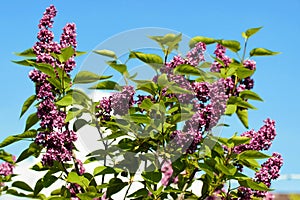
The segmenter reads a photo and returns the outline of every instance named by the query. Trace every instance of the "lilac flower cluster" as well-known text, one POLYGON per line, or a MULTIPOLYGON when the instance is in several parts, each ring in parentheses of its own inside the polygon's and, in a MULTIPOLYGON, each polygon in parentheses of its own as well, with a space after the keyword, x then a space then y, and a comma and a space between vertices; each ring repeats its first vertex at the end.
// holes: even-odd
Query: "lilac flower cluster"
MULTIPOLYGON (((180 75, 169 74, 168 77, 168 79, 176 84, 176 86, 177 86, 188 91, 193 91, 193 89, 190 83, 184 76, 180 75)), ((181 92, 183 93, 173 95, 171 96, 176 96, 179 102, 183 104, 185 104, 190 103, 193 98, 194 98, 194 94, 190 93, 192 94, 181 92)))
POLYGON ((190 65, 197 66, 199 65, 199 63, 205 60, 204 55, 205 50, 206 52, 206 44, 201 42, 200 42, 196 44, 194 48, 189 51, 186 56, 187 60, 190 65))
MULTIPOLYGON (((256 172, 254 180, 259 183, 261 182, 265 184, 268 188, 269 187, 271 186, 271 181, 276 179, 280 176, 279 174, 280 168, 281 168, 283 164, 283 160, 281 155, 280 154, 275 152, 276 153, 273 153, 271 158, 270 158, 265 162, 262 165, 261 169, 257 172, 256 172)), ((254 194, 255 196, 260 197, 265 197, 266 193, 265 191, 255 191, 254 194)))
POLYGON ((103 97, 102 100, 100 100, 99 104, 95 107, 98 109, 96 113, 96 117, 100 118, 102 120, 109 121, 111 117, 111 110, 112 112, 111 103, 111 95, 110 97, 106 98, 108 97, 103 97))
POLYGON ((111 97, 111 107, 116 115, 122 115, 120 116, 127 114, 130 107, 131 106, 134 104, 134 100, 133 97, 135 93, 135 91, 133 86, 124 86, 122 92, 116 93, 114 93, 111 97))
MULTIPOLYGON (((226 67, 232 62, 230 58, 226 55, 225 56, 226 50, 226 48, 220 44, 217 44, 216 51, 215 49, 214 53, 216 56, 216 58, 223 62, 225 67, 226 67)), ((211 66, 211 71, 214 72, 220 72, 220 68, 224 67, 217 61, 214 61, 211 66)))
MULTIPOLYGON (((36 88, 36 94, 37 100, 40 100, 37 110, 37 117, 41 120, 40 125, 45 131, 39 132, 35 140, 36 143, 46 148, 46 152, 43 156, 42 161, 43 165, 52 166, 54 161, 64 162, 72 160, 73 156, 72 149, 73 151, 73 142, 77 141, 77 136, 75 132, 68 129, 68 124, 65 123, 66 113, 58 108, 55 104, 56 94, 55 89, 48 81, 49 76, 43 73, 38 70, 34 69, 29 74, 30 79, 35 82, 36 88)), ((38 63, 44 63, 52 65, 54 69, 58 66, 64 69, 68 74, 75 66, 74 56, 65 63, 61 63, 52 56, 51 53, 60 53, 61 49, 66 47, 71 46, 75 49, 77 45, 76 40, 76 29, 75 24, 68 24, 64 27, 60 42, 60 43, 53 42, 54 34, 49 29, 53 27, 53 19, 56 15, 57 12, 55 7, 52 5, 47 8, 38 26, 40 30, 37 37, 39 41, 33 46, 33 50, 36 55, 38 63)), ((79 167, 79 173, 83 173, 84 171, 81 161, 77 160, 75 164, 79 167)))
POLYGON ((168 160, 164 162, 162 166, 161 170, 163 174, 163 178, 161 180, 162 185, 167 186, 169 183, 171 179, 173 172, 172 164, 170 160, 169 162, 168 160))
POLYGON ((241 134, 241 136, 243 136, 251 138, 249 144, 243 144, 238 146, 234 148, 234 152, 238 154, 246 150, 258 150, 256 151, 264 150, 268 150, 270 147, 272 143, 272 142, 275 138, 276 134, 275 125, 275 121, 268 118, 264 121, 265 124, 256 132, 253 130, 251 130, 241 134))
MULTIPOLYGON (((276 179, 280 176, 279 174, 280 168, 281 168, 283 164, 283 160, 280 154, 278 153, 273 153, 271 157, 265 162, 261 165, 261 168, 255 175, 254 181, 259 183, 263 183, 268 187, 272 186, 271 185, 271 181, 276 179)), ((273 195, 265 191, 258 191, 243 187, 239 187, 238 190, 238 194, 239 198, 238 199, 242 200, 247 199, 245 200, 249 200, 253 199, 251 198, 252 196, 259 197, 266 199, 273 199, 274 197, 273 195)))
POLYGON ((7 176, 13 174, 14 165, 10 163, 6 162, 4 162, 0 164, 0 176, 7 176))
POLYGON ((228 95, 226 95, 225 83, 224 79, 220 79, 220 80, 216 82, 211 84, 205 83, 194 83, 194 87, 198 101, 194 101, 195 103, 195 107, 196 113, 190 118, 192 119, 187 120, 183 129, 184 131, 188 131, 194 134, 194 139, 187 151, 189 153, 194 152, 197 146, 202 139, 202 135, 206 131, 208 131, 217 124, 222 114, 225 112, 227 99, 228 99, 228 95))
MULTIPOLYGON (((63 29, 63 32, 60 39, 60 46, 61 48, 65 48, 71 46, 72 46, 74 50, 76 50, 77 44, 76 35, 77 37, 76 30, 76 25, 73 23, 67 23, 63 29)), ((74 59, 75 57, 75 53, 73 56, 67 60, 65 64, 64 62, 64 66, 60 66, 68 73, 70 72, 75 68, 76 64, 76 63, 74 59)))
POLYGON ((165 65, 164 66, 160 68, 161 73, 171 74, 173 73, 173 69, 177 66, 183 64, 189 64, 189 62, 185 59, 179 55, 175 55, 177 56, 174 56, 172 60, 169 62, 165 63, 165 65))

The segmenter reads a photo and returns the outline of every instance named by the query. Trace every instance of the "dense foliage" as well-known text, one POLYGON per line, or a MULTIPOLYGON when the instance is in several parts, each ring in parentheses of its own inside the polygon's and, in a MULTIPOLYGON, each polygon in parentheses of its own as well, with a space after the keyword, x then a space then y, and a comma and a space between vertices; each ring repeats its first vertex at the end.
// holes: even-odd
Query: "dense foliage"
POLYGON ((182 35, 171 34, 149 37, 161 47, 162 55, 144 52, 130 51, 126 62, 122 63, 116 54, 110 50, 97 50, 93 52, 108 58, 107 64, 123 77, 125 85, 113 81, 112 75, 100 75, 87 71, 80 71, 73 79, 70 74, 76 65, 75 57, 84 53, 76 50, 76 24, 70 23, 65 26, 59 42, 54 42, 54 35, 51 30, 57 10, 51 5, 45 12, 38 26, 40 30, 37 36, 38 40, 33 47, 17 55, 27 58, 15 63, 33 68, 28 75, 34 84, 36 93, 28 98, 23 104, 21 118, 34 103, 37 111, 28 116, 23 134, 9 136, 0 144, 1 148, 24 139, 31 139, 29 145, 16 159, 10 154, 1 149, 1 159, 6 161, 0 165, 1 183, 1 192, 17 196, 41 199, 112 199, 118 193, 129 199, 233 199, 258 199, 263 198, 272 199, 270 192, 271 181, 279 177, 279 171, 283 163, 280 153, 274 153, 270 156, 262 152, 269 149, 276 135, 274 120, 266 119, 259 131, 249 130, 241 134, 235 133, 229 138, 218 137, 213 134, 214 128, 229 125, 220 123, 220 118, 236 114, 244 126, 248 128, 248 110, 256 108, 249 102, 262 100, 258 94, 252 91, 255 82, 252 77, 256 69, 256 63, 251 57, 274 55, 278 53, 264 48, 251 49, 248 56, 246 48, 249 38, 262 28, 249 29, 241 35, 245 38, 243 50, 238 41, 209 38, 201 36, 192 38, 189 45, 191 50, 184 56, 179 54, 170 58, 178 49, 182 35), (76 157, 77 148, 74 143, 77 139, 77 132, 86 125, 95 127, 100 134, 99 150, 89 153, 84 161, 76 157), (41 157, 41 161, 34 164, 30 170, 45 171, 45 175, 33 185, 21 181, 14 177, 15 182, 6 184, 12 179, 14 166, 32 156, 41 157), (134 59, 144 63, 154 70, 156 75, 150 80, 136 80, 136 74, 130 74, 128 61, 134 59), (95 102, 81 90, 75 88, 73 84, 89 84, 89 90, 111 90, 110 95, 95 102), (59 179, 65 183, 52 192, 50 196, 43 195, 43 189, 50 187, 59 179), (206 46, 215 44, 216 48, 210 62, 205 59, 206 46), (84 166, 93 163, 98 165, 92 172, 88 172, 84 166), (197 191, 190 190, 195 181, 202 182, 197 191), (254 171, 254 177, 250 177, 244 172, 246 168, 254 171), (231 58, 226 53, 227 49, 236 54, 238 58, 231 58), (257 161, 265 158, 264 162, 257 161))

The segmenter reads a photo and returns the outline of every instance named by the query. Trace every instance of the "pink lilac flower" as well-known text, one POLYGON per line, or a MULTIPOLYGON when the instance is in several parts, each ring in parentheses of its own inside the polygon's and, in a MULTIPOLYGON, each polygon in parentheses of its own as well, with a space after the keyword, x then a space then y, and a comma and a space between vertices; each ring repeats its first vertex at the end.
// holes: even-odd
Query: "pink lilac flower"
MULTIPOLYGON (((56 95, 54 88, 48 81, 49 76, 35 69, 29 73, 30 79, 35 82, 36 88, 36 94, 37 100, 40 100, 37 110, 37 116, 41 121, 40 126, 47 131, 39 132, 35 140, 36 143, 46 148, 46 152, 43 156, 42 161, 43 165, 47 165, 52 166, 54 161, 64 162, 73 160, 72 159, 73 142, 77 141, 77 136, 75 132, 67 129, 68 124, 65 123, 66 113, 57 107, 54 102, 56 95)), ((75 24, 68 24, 64 27, 61 39, 60 44, 53 41, 54 35, 50 30, 53 25, 53 19, 56 15, 57 11, 53 5, 47 8, 38 26, 40 30, 37 37, 39 41, 33 46, 33 50, 36 55, 37 61, 39 63, 43 63, 52 65, 55 71, 56 66, 63 67, 68 74, 75 66, 74 56, 73 56, 63 64, 56 60, 50 53, 60 53, 60 49, 71 45, 75 49, 77 45, 76 40, 76 29, 75 24)), ((77 161, 75 164, 80 168, 80 173, 84 173, 84 169, 81 162, 77 161)))
POLYGON ((111 96, 109 97, 103 97, 102 100, 100 100, 99 104, 95 107, 99 110, 96 113, 96 117, 100 118, 102 120, 109 121, 111 117, 111 110, 112 112, 111 103, 111 96))
POLYGON ((132 86, 124 86, 122 92, 114 93, 111 97, 111 108, 113 109, 114 113, 115 114, 119 115, 123 115, 127 114, 129 109, 134 103, 133 97, 135 93, 134 87, 132 86))
POLYGON ((234 150, 236 153, 240 153, 246 150, 258 150, 256 151, 264 150, 268 150, 270 147, 272 143, 272 142, 275 138, 276 134, 275 125, 275 121, 268 118, 265 120, 264 121, 265 125, 260 128, 259 131, 255 132, 254 130, 247 131, 240 135, 243 136, 251 138, 250 143, 248 144, 243 144, 238 146, 234 148, 234 150))
POLYGON ((175 55, 171 61, 166 63, 165 66, 161 67, 160 69, 161 73, 171 74, 173 73, 173 69, 177 66, 183 64, 189 64, 188 61, 179 55, 176 56, 175 55))
POLYGON ((161 181, 162 185, 166 186, 168 185, 173 173, 173 170, 171 161, 164 161, 163 165, 162 166, 161 170, 163 174, 162 180, 161 181))
POLYGON ((54 5, 50 5, 46 10, 43 15, 42 19, 41 19, 39 24, 38 26, 40 29, 45 28, 52 28, 53 26, 53 19, 56 15, 57 12, 55 7, 54 5))
POLYGON ((0 176, 7 176, 13 174, 14 165, 10 163, 6 162, 4 162, 0 164, 0 176))
MULTIPOLYGON (((175 83, 175 85, 179 87, 188 91, 193 91, 193 89, 190 83, 185 77, 181 75, 177 75, 169 74, 168 76, 169 80, 175 83)), ((183 92, 181 93, 173 95, 176 96, 179 102, 180 103, 185 104, 190 103, 193 98, 194 98, 194 94, 192 93, 185 93, 183 92)))
POLYGON ((205 61, 204 54, 204 53, 206 49, 206 44, 201 42, 200 42, 196 44, 194 48, 189 51, 186 56, 187 60, 189 64, 194 66, 198 66, 200 62, 205 61))
POLYGON ((85 169, 81 160, 77 159, 76 158, 76 163, 78 168, 79 174, 79 175, 83 175, 85 173, 85 169))
MULTIPOLYGON (((226 67, 232 62, 230 58, 226 55, 225 56, 226 50, 226 48, 220 44, 217 44, 216 49, 214 52, 214 53, 216 56, 216 58, 223 62, 225 67, 226 67)), ((221 65, 218 61, 214 61, 211 66, 211 69, 209 69, 213 72, 220 72, 220 68, 223 68, 222 63, 221 65)))
POLYGON ((243 65, 247 68, 251 70, 255 70, 256 68, 256 62, 253 60, 248 60, 250 59, 246 60, 243 62, 243 65))
MULTIPOLYGON (((271 185, 271 181, 276 179, 280 176, 279 171, 283 164, 283 160, 281 155, 280 154, 275 152, 276 153, 273 153, 271 158, 270 158, 265 162, 262 165, 261 169, 257 172, 256 172, 254 180, 259 183, 261 182, 265 184, 268 187, 272 186, 271 185)), ((260 197, 265 197, 266 195, 266 191, 255 191, 254 194, 255 196, 260 197)))

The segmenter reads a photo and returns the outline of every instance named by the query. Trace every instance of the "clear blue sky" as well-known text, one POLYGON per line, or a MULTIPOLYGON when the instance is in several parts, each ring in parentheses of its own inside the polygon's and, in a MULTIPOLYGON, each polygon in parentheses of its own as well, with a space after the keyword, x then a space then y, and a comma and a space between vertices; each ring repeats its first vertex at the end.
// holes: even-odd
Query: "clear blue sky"
MULTIPOLYGON (((22 51, 32 46, 36 42, 37 27, 38 21, 47 6, 54 4, 58 10, 58 14, 55 19, 54 30, 57 36, 61 33, 61 29, 66 22, 76 22, 78 31, 78 49, 84 51, 91 51, 98 44, 114 34, 131 29, 146 27, 159 27, 173 29, 184 33, 191 37, 200 35, 218 38, 242 40, 241 33, 248 28, 261 26, 265 27, 259 33, 251 38, 249 47, 264 47, 283 53, 274 57, 257 58, 257 71, 255 77, 255 86, 254 90, 264 98, 265 102, 255 104, 260 110, 250 112, 250 126, 257 130, 262 125, 262 121, 268 116, 277 121, 277 131, 278 135, 270 151, 276 151, 282 153, 284 158, 284 165, 281 174, 300 174, 300 164, 298 160, 300 152, 300 121, 298 115, 300 110, 299 101, 299 82, 300 68, 298 63, 300 42, 300 1, 296 0, 284 1, 261 1, 256 0, 250 1, 171 1, 167 0, 163 1, 156 0, 152 1, 117 1, 113 0, 107 1, 101 1, 91 0, 87 2, 70 0, 58 1, 32 1, 11 0, 1 2, 0 15, 0 58, 1 82, 0 87, 1 95, 0 102, 1 108, 0 123, 0 140, 11 134, 21 133, 24 128, 24 119, 19 120, 21 105, 25 99, 34 93, 33 84, 27 77, 29 68, 18 66, 9 61, 19 59, 12 53, 22 51)), ((296 181, 278 181, 272 186, 282 192, 300 192, 300 180, 296 181)), ((245 131, 234 117, 231 121, 235 124, 232 131, 245 131)), ((21 147, 15 145, 7 150, 18 154, 21 147)), ((84 57, 77 60, 80 67, 84 57)))

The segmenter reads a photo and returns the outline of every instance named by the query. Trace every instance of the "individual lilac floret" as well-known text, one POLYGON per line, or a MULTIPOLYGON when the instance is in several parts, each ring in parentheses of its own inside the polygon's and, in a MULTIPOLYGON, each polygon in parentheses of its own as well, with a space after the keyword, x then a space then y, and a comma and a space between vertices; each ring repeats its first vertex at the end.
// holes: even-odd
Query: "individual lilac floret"
POLYGON ((204 53, 206 49, 206 44, 201 42, 200 42, 196 44, 194 48, 189 51, 186 56, 187 60, 189 64, 194 66, 198 66, 200 62, 205 61, 204 54, 204 53))
MULTIPOLYGON (((271 158, 270 158, 265 162, 262 165, 261 169, 257 172, 256 172, 254 180, 259 183, 261 182, 265 184, 268 187, 272 186, 271 185, 271 181, 276 179, 280 176, 279 171, 283 164, 283 160, 280 154, 278 153, 273 153, 271 158)), ((254 196, 261 197, 265 197, 266 195, 266 191, 255 191, 254 194, 254 196)))
POLYGON ((166 186, 168 185, 173 173, 173 170, 171 161, 165 161, 162 166, 161 170, 163 174, 163 176, 161 180, 162 185, 166 186))
POLYGON ((260 128, 259 131, 255 132, 254 130, 247 131, 240 135, 243 136, 251 138, 249 144, 243 144, 238 146, 234 148, 235 153, 240 153, 246 150, 258 150, 256 151, 264 150, 268 150, 270 147, 272 143, 272 142, 275 138, 276 134, 275 125, 275 121, 268 118, 265 120, 264 121, 265 125, 260 128))
POLYGON ((134 103, 133 97, 135 93, 134 87, 132 86, 124 86, 122 92, 114 93, 111 97, 111 108, 113 109, 114 113, 114 114, 121 115, 121 116, 127 114, 129 109, 134 103))

